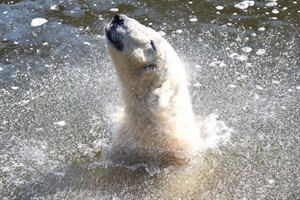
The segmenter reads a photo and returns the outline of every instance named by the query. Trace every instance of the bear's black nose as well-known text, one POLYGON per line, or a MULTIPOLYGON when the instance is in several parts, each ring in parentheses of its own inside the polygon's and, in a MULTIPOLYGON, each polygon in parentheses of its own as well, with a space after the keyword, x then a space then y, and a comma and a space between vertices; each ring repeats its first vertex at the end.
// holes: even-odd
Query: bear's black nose
POLYGON ((112 21, 112 22, 110 23, 115 24, 119 25, 124 24, 125 16, 126 15, 119 14, 115 15, 115 16, 112 21))

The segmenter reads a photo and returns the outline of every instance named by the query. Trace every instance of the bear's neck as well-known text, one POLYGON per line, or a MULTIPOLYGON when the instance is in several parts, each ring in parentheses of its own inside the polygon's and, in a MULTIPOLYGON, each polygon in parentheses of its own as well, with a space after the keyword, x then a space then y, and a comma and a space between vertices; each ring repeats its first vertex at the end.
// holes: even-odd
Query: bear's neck
POLYGON ((146 121, 147 120, 151 120, 155 118, 170 118, 170 116, 176 116, 180 115, 185 116, 188 118, 193 118, 193 113, 190 98, 186 84, 180 84, 175 86, 165 83, 161 87, 157 88, 147 88, 143 87, 143 88, 137 86, 135 87, 123 87, 122 95, 125 109, 126 115, 130 116, 131 115, 140 118, 144 117, 146 121))

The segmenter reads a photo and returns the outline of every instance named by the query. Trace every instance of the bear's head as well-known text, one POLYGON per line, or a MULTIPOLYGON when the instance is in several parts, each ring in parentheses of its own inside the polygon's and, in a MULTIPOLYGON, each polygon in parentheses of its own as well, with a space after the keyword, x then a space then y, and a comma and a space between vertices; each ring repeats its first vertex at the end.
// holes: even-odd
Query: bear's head
POLYGON ((182 65, 177 55, 169 43, 157 32, 152 29, 141 24, 135 20, 128 17, 122 14, 117 14, 105 28, 105 33, 107 40, 108 51, 113 62, 120 80, 125 88, 128 86, 132 89, 134 86, 129 83, 134 83, 137 85, 142 84, 142 85, 151 83, 152 88, 159 87, 163 84, 165 78, 170 74, 183 75, 182 70, 182 65))

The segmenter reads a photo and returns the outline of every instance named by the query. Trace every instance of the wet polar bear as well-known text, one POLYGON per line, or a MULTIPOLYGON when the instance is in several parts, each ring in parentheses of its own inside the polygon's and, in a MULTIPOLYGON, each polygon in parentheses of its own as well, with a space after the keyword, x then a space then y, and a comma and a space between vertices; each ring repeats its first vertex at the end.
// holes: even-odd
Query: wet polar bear
POLYGON ((125 165, 133 165, 142 163, 148 165, 160 166, 179 165, 187 162, 193 158, 196 154, 200 139, 199 134, 191 104, 187 83, 184 66, 170 44, 158 33, 152 29, 141 24, 135 20, 121 14, 114 17, 105 29, 105 33, 107 40, 107 47, 121 85, 124 108, 124 114, 118 123, 113 135, 112 141, 109 149, 108 156, 114 163, 125 165))

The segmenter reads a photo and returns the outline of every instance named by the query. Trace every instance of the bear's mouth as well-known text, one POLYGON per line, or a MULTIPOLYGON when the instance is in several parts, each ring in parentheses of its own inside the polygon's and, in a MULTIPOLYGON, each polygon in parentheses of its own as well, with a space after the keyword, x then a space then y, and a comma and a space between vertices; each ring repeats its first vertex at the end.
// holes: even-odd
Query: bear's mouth
POLYGON ((106 37, 110 43, 114 45, 118 50, 122 51, 124 47, 124 45, 122 41, 122 35, 119 33, 118 33, 117 29, 124 25, 124 21, 128 18, 124 15, 118 15, 120 14, 116 15, 115 16, 111 21, 107 27, 105 29, 105 33, 106 37))
POLYGON ((116 48, 117 49, 121 51, 123 50, 124 46, 124 45, 121 41, 119 36, 118 35, 115 31, 116 30, 112 29, 113 25, 110 29, 105 29, 106 37, 110 43, 112 43, 116 48))

